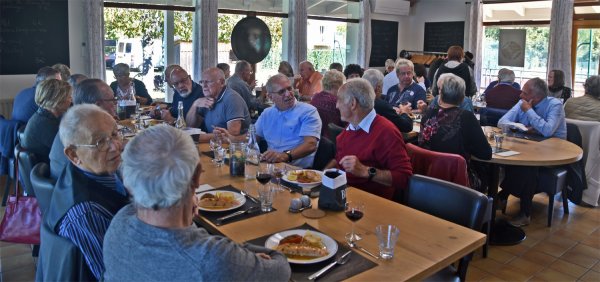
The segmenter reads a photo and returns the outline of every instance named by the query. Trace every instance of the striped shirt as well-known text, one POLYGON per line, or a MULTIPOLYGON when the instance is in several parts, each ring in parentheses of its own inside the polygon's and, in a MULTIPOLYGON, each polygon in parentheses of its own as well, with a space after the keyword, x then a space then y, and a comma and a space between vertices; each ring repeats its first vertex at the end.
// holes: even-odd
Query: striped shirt
MULTIPOLYGON (((86 201, 73 206, 67 212, 63 218, 59 226, 58 235, 70 239, 79 249, 82 253, 88 266, 95 277, 99 280, 105 270, 102 253, 104 236, 114 215, 98 203, 91 201, 86 201)), ((126 196, 124 185, 116 174, 104 175, 97 175, 81 170, 85 175, 108 189, 112 189, 126 196)))

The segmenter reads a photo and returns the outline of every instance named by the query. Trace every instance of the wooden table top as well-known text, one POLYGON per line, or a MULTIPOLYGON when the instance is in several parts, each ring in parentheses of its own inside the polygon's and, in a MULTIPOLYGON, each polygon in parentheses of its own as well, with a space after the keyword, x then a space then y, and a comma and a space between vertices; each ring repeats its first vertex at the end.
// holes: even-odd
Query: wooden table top
MULTIPOLYGON (((389 281, 420 280, 433 274, 480 247, 485 243, 485 234, 477 232, 354 188, 348 188, 347 193, 348 201, 359 200, 365 203, 365 216, 356 223, 356 231, 362 234, 363 239, 357 244, 375 253, 378 252, 377 239, 374 232, 376 226, 382 224, 395 224, 400 230, 400 235, 396 246, 395 257, 389 261, 373 259, 359 252, 363 256, 376 262, 378 266, 350 278, 349 280, 366 281, 389 281)), ((273 205, 278 211, 221 226, 212 225, 208 220, 201 220, 209 227, 240 243, 266 235, 271 234, 307 223, 340 242, 344 242, 344 237, 351 229, 351 223, 342 212, 326 211, 327 215, 320 219, 308 219, 301 215, 288 212, 290 199, 301 195, 283 191, 276 194, 273 205)), ((210 162, 210 158, 201 154, 201 160, 204 171, 201 176, 201 183, 217 187, 231 185, 239 189, 245 189, 252 195, 257 196, 256 190, 259 184, 256 180, 245 181, 244 177, 229 177, 229 166, 216 167, 210 162)), ((199 144, 199 150, 203 152, 210 150, 206 144, 199 144)), ((318 206, 317 199, 312 199, 314 209, 318 206)))
MULTIPOLYGON (((549 166, 569 164, 577 161, 581 159, 583 155, 583 150, 578 146, 566 140, 558 138, 551 138, 538 142, 536 141, 506 136, 503 141, 502 148, 514 151, 521 153, 520 154, 507 157, 503 157, 496 154, 492 154, 492 160, 486 161, 499 164, 510 165, 535 166, 549 166)), ((495 145, 494 141, 491 141, 491 146, 495 145)))

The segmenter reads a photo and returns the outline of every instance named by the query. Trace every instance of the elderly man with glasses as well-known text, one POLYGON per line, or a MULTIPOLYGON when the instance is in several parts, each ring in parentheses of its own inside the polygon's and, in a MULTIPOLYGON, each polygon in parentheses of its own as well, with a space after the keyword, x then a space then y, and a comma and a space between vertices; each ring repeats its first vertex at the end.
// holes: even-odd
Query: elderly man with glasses
POLYGON ((153 101, 147 90, 145 84, 141 81, 137 79, 130 77, 130 69, 128 65, 123 63, 118 63, 113 68, 113 73, 116 80, 110 84, 110 86, 116 96, 122 96, 129 91, 132 86, 134 91, 136 100, 142 105, 150 105, 153 101))
POLYGON ((58 235, 71 241, 80 251, 92 276, 85 280, 99 280, 104 272, 104 267, 102 251, 104 236, 113 217, 128 201, 126 190, 117 173, 117 169, 121 163, 122 137, 119 132, 114 118, 104 110, 95 105, 86 104, 73 106, 64 116, 60 124, 59 135, 69 162, 57 182, 52 193, 48 212, 44 217, 44 223, 58 235))
POLYGON ((123 162, 122 167, 125 184, 132 196, 133 203, 126 206, 115 216, 105 237, 104 244, 104 261, 107 267, 103 278, 108 281, 289 281, 291 272, 286 256, 276 251, 251 244, 238 244, 225 237, 210 235, 205 229, 194 226, 192 222, 196 209, 195 189, 200 185, 200 179, 202 170, 197 150, 192 140, 186 133, 166 125, 158 125, 142 132, 129 142, 123 154, 123 162), (155 162, 157 156, 165 161, 155 162))
POLYGON ((306 168, 312 166, 321 132, 322 123, 317 110, 314 106, 306 103, 296 101, 289 79, 285 75, 277 74, 268 80, 266 86, 266 90, 274 105, 263 112, 256 122, 256 133, 259 138, 264 138, 268 145, 268 149, 263 155, 263 159, 269 162, 288 162, 300 167, 306 168))
POLYGON ((183 104, 184 118, 186 117, 192 105, 196 100, 204 97, 202 86, 192 80, 190 75, 182 68, 177 66, 173 68, 169 76, 169 80, 168 81, 174 90, 171 110, 162 110, 162 119, 168 122, 173 122, 176 120, 178 113, 178 102, 182 100, 183 104))
POLYGON ((208 142, 213 136, 212 134, 215 127, 220 128, 225 128, 229 134, 235 137, 245 134, 250 124, 250 116, 248 108, 242 97, 236 92, 230 88, 225 86, 225 82, 224 73, 217 67, 205 70, 202 74, 202 78, 201 82, 205 98, 196 100, 192 105, 186 117, 186 122, 189 127, 199 127, 204 131, 210 133, 200 135, 200 142, 208 142))

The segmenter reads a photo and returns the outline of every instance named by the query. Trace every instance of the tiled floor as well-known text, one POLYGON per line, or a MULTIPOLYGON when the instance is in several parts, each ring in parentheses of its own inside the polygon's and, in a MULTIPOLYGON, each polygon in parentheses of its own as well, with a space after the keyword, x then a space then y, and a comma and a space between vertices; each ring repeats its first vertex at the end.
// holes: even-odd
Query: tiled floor
MULTIPOLYGON (((532 224, 524 228, 528 238, 520 244, 513 246, 490 246, 488 259, 481 258, 481 250, 477 251, 474 259, 469 266, 467 281, 600 281, 600 208, 588 208, 569 204, 570 214, 564 214, 561 201, 557 198, 554 208, 554 216, 552 227, 546 227, 547 215, 546 211, 548 199, 545 194, 538 194, 534 199, 532 224)), ((33 281, 35 272, 35 262, 31 255, 31 247, 26 245, 0 242, 0 281, 33 281)), ((518 209, 518 200, 510 197, 507 215, 516 213, 518 209)), ((4 181, 0 178, 0 191, 4 186, 4 181)), ((4 212, 3 207, 0 211, 0 217, 4 212)))

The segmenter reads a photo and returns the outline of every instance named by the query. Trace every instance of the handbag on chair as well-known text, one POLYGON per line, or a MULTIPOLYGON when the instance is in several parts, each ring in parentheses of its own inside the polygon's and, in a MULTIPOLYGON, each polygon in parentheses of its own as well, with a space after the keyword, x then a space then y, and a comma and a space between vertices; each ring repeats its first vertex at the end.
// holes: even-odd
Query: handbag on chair
MULTIPOLYGON (((40 244, 40 225, 42 217, 36 198, 29 196, 23 196, 19 191, 19 181, 15 181, 15 194, 10 196, 6 205, 5 213, 1 223, 0 224, 0 241, 15 243, 34 244, 40 244)), ((18 162, 16 157, 15 165, 18 179, 18 162)))

